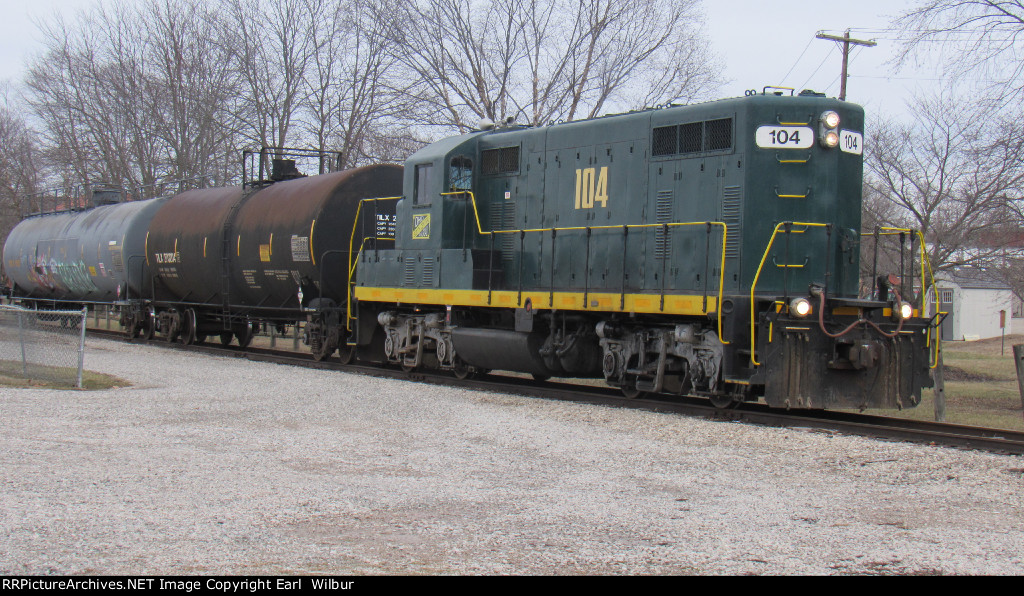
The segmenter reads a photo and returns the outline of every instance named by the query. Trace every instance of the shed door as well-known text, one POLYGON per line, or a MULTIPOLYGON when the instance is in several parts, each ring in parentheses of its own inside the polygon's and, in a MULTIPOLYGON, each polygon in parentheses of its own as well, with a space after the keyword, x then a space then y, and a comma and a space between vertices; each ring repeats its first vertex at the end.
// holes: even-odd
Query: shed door
POLYGON ((941 325, 941 339, 945 341, 954 339, 953 314, 954 305, 953 301, 954 293, 953 289, 947 289, 939 288, 940 311, 948 313, 943 321, 941 325))

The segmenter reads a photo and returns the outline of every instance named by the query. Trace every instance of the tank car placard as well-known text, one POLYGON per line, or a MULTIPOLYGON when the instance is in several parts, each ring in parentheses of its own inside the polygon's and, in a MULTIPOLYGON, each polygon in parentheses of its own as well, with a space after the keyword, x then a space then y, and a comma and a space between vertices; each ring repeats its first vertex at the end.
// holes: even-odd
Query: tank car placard
POLYGON ((293 262, 309 262, 310 260, 309 240, 308 236, 302 236, 292 235, 290 240, 292 257, 293 262))
POLYGON ((761 148, 790 149, 808 149, 814 145, 814 131, 809 127, 779 126, 761 126, 756 130, 755 137, 756 145, 761 148))

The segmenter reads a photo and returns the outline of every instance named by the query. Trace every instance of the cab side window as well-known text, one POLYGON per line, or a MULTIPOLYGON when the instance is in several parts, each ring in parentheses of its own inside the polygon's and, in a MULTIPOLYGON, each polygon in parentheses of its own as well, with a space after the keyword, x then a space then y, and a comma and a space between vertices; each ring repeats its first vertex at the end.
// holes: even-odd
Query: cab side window
POLYGON ((449 171, 449 192, 468 191, 472 191, 472 161, 464 156, 456 156, 451 159, 449 171))
POLYGON ((433 187, 433 164, 421 164, 415 166, 415 190, 413 200, 413 205, 429 205, 431 202, 431 190, 433 187))

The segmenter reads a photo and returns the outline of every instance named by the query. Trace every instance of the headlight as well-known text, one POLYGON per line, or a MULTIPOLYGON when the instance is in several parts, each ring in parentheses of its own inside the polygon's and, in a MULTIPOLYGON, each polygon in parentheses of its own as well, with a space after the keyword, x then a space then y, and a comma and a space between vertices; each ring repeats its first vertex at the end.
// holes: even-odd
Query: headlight
POLYGON ((827 131, 821 138, 822 145, 828 148, 835 148, 839 143, 839 138, 838 134, 834 131, 827 131))
POLYGON ((913 307, 911 303, 905 302, 901 302, 899 306, 899 315, 901 319, 905 320, 911 318, 913 314, 913 307))
POLYGON ((840 122, 840 117, 836 112, 832 111, 826 111, 820 116, 820 121, 825 127, 829 129, 833 129, 837 128, 840 122))
POLYGON ((805 317, 811 313, 811 303, 807 298, 799 297, 792 299, 789 306, 791 314, 800 317, 805 317))

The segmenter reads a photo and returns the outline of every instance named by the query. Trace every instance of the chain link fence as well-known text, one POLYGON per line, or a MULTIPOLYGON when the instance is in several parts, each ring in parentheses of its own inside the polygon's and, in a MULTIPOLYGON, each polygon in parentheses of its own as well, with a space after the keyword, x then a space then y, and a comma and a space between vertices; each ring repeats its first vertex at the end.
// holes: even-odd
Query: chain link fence
POLYGON ((0 308, 0 376, 51 382, 81 388, 84 357, 84 349, 87 309, 64 311, 37 311, 3 304, 0 308))

